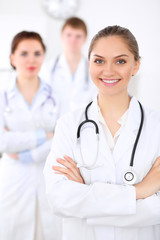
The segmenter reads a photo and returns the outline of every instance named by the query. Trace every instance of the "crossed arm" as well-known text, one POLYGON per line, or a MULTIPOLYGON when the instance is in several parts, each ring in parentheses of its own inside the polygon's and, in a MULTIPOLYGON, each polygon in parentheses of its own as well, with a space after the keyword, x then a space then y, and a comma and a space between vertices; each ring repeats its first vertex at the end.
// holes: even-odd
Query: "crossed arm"
MULTIPOLYGON (((143 180, 139 183, 134 185, 136 190, 136 199, 144 199, 150 196, 151 196, 160 190, 160 157, 158 157, 150 170, 143 180)), ((70 157, 66 156, 65 155, 63 160, 62 158, 57 158, 56 161, 62 165, 62 167, 58 166, 54 166, 52 167, 56 174, 60 174, 64 175, 70 180, 81 183, 85 184, 85 183, 80 173, 79 169, 76 164, 70 157)))

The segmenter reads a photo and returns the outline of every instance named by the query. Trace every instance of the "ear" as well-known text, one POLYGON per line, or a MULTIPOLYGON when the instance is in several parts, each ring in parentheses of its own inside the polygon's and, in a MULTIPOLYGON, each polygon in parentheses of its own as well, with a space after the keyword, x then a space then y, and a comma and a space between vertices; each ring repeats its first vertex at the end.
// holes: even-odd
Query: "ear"
POLYGON ((140 58, 139 60, 135 62, 135 64, 132 75, 133 76, 138 72, 140 65, 140 58))
POLYGON ((13 67, 15 67, 14 61, 15 62, 14 54, 11 54, 10 57, 10 62, 13 67))

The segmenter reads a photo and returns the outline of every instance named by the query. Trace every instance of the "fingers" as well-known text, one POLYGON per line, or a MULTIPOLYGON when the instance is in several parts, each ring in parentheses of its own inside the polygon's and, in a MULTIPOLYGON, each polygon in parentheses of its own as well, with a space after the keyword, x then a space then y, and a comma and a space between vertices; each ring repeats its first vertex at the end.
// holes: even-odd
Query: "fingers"
POLYGON ((73 172, 69 169, 62 167, 57 166, 53 166, 52 169, 56 171, 55 173, 57 174, 61 174, 66 176, 71 180, 75 180, 75 176, 73 172))
POLYGON ((77 182, 84 183, 84 181, 76 164, 69 156, 64 156, 64 159, 60 158, 58 158, 55 160, 63 166, 54 166, 51 168, 57 172, 54 173, 58 174, 61 174, 67 176, 68 178, 69 179, 77 182))
POLYGON ((73 165, 77 167, 77 164, 72 160, 73 159, 68 156, 66 154, 64 157, 65 161, 66 160, 72 164, 73 165))
POLYGON ((65 156, 65 158, 64 156, 65 160, 63 159, 58 158, 57 161, 59 163, 66 167, 67 169, 72 171, 75 175, 75 176, 79 176, 80 172, 79 174, 79 169, 77 167, 75 162, 70 158, 65 156))

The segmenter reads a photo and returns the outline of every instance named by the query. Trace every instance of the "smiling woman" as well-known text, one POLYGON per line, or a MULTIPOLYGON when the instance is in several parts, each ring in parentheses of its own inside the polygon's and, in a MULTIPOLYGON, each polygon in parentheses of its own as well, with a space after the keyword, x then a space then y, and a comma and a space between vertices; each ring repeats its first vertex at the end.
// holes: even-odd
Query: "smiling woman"
POLYGON ((159 197, 160 185, 160 115, 152 110, 142 107, 134 96, 130 96, 127 89, 131 77, 139 71, 140 61, 138 46, 136 39, 128 29, 118 26, 110 26, 103 29, 94 36, 89 49, 89 67, 92 80, 98 88, 98 96, 86 108, 82 108, 70 113, 59 120, 56 129, 52 147, 44 169, 47 197, 52 209, 55 213, 64 217, 63 222, 63 235, 65 240, 79 240, 92 239, 97 240, 116 239, 139 240, 143 239, 148 240, 159 240, 160 236, 160 197, 159 197), (81 134, 76 130, 81 129, 81 134))
POLYGON ((125 40, 118 36, 111 36, 99 39, 99 41, 94 44, 94 48, 92 52, 91 52, 89 64, 91 77, 94 83, 99 89, 99 96, 101 92, 109 96, 115 94, 119 97, 121 97, 116 94, 121 93, 122 97, 124 93, 128 96, 127 90, 129 82, 132 76, 136 74, 139 68, 140 61, 136 61, 132 52, 127 48, 126 49, 126 44, 125 40))

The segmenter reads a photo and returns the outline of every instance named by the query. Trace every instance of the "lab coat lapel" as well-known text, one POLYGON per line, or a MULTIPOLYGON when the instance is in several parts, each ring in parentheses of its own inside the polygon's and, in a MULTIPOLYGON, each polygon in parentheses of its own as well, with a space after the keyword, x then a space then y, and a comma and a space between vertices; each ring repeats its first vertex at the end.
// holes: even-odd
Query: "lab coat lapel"
POLYGON ((101 125, 99 122, 98 117, 98 110, 97 97, 96 97, 93 102, 91 106, 91 110, 90 113, 88 113, 89 118, 93 119, 98 125, 99 131, 99 148, 100 154, 102 154, 106 160, 106 157, 108 162, 109 160, 112 165, 114 164, 113 157, 113 156, 109 147, 107 141, 105 134, 101 125))
POLYGON ((71 84, 72 83, 72 79, 71 72, 68 65, 67 61, 64 54, 60 55, 60 57, 58 63, 58 67, 63 69, 63 72, 61 69, 61 73, 63 73, 62 79, 63 78, 64 78, 66 83, 66 86, 71 84))
POLYGON ((84 85, 87 85, 87 80, 88 82, 87 76, 88 78, 88 71, 87 73, 88 68, 88 64, 87 60, 83 57, 82 56, 81 60, 80 60, 76 70, 74 74, 74 84, 77 88, 77 92, 79 89, 79 88, 84 89, 88 87, 86 86, 84 85))
POLYGON ((26 104, 24 99, 22 95, 17 86, 16 77, 15 77, 12 82, 11 84, 6 91, 6 105, 7 103, 13 112, 17 107, 21 109, 21 108, 25 110, 23 111, 27 110, 26 104))
POLYGON ((126 152, 129 148, 133 149, 133 146, 136 138, 140 123, 141 119, 141 113, 140 109, 139 104, 135 98, 133 97, 132 97, 129 108, 128 116, 126 124, 123 129, 116 144, 114 149, 113 154, 116 163, 126 152))

